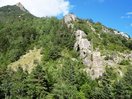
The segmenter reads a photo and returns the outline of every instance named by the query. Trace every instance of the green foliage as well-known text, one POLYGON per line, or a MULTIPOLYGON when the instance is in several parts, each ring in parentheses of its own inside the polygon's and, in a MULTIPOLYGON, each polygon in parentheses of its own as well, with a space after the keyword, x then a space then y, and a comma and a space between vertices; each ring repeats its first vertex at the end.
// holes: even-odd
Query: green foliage
POLYGON ((115 86, 115 97, 118 98, 131 99, 132 95, 132 90, 131 92, 132 88, 132 83, 131 85, 132 81, 132 75, 131 77, 132 73, 132 65, 129 65, 127 72, 124 76, 122 80, 121 81, 116 83, 115 86))
POLYGON ((123 65, 130 65, 130 61, 128 60, 123 60, 118 64, 123 65))
POLYGON ((98 31, 98 34, 101 30, 102 32, 102 24, 99 22, 98 22, 93 25, 96 30, 97 33, 98 31))
POLYGON ((104 59, 107 60, 113 60, 113 57, 107 55, 104 59))
POLYGON ((60 50, 58 46, 50 46, 50 48, 45 49, 44 53, 44 57, 43 57, 45 61, 54 60, 55 60, 61 57, 61 55, 60 50))
POLYGON ((124 42, 127 47, 132 50, 132 40, 127 40, 127 42, 124 42))
POLYGON ((13 71, 9 70, 5 71, 5 74, 3 76, 2 81, 1 79, 2 82, 0 86, 0 89, 3 93, 3 98, 13 98, 24 97, 26 95, 25 90, 25 85, 26 87, 25 82, 27 76, 27 72, 23 72, 23 71, 20 67, 17 72, 14 73, 13 71))

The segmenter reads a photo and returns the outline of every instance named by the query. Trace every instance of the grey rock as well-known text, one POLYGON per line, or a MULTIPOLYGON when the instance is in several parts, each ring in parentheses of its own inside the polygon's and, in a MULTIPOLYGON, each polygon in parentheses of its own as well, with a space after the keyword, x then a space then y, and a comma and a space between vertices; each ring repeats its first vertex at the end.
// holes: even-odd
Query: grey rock
POLYGON ((69 29, 70 27, 73 28, 74 26, 75 25, 71 23, 75 21, 76 21, 76 16, 73 14, 69 14, 65 16, 64 17, 64 22, 67 26, 69 29))
POLYGON ((20 8, 20 10, 27 12, 27 11, 21 3, 20 2, 15 5, 20 8))
POLYGON ((70 23, 76 20, 76 16, 73 14, 69 14, 65 16, 64 15, 64 20, 66 24, 69 23, 70 23))
POLYGON ((101 58, 100 52, 96 51, 92 52, 92 51, 91 47, 92 49, 91 43, 92 42, 88 41, 87 36, 82 30, 77 30, 75 33, 76 38, 76 42, 74 46, 74 49, 80 53, 80 58, 81 58, 83 63, 86 67, 85 71, 90 74, 90 76, 94 79, 99 77, 100 75, 101 77, 104 71, 103 62, 102 56, 101 58))

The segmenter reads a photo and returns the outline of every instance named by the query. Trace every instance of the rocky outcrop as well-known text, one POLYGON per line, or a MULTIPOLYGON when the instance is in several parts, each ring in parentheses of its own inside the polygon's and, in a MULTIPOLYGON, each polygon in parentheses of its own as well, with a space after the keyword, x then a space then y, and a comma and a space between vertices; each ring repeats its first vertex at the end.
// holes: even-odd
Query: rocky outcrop
POLYGON ((86 66, 85 71, 90 74, 93 79, 98 78, 100 75, 101 77, 104 71, 103 62, 102 56, 101 58, 100 52, 96 51, 93 51, 92 53, 92 48, 91 43, 92 42, 88 41, 87 36, 82 30, 77 30, 75 33, 76 38, 76 42, 74 46, 74 49, 80 53, 80 58, 81 58, 84 65, 86 66))
POLYGON ((20 8, 20 10, 27 12, 27 11, 21 3, 20 2, 15 5, 20 8))
MULTIPOLYGON (((90 41, 88 41, 87 36, 85 32, 81 30, 76 30, 74 34, 75 34, 76 40, 74 47, 74 51, 75 49, 78 53, 79 51, 80 57, 84 65, 86 66, 84 70, 94 79, 95 78, 99 78, 97 77, 102 76, 104 70, 103 65, 103 60, 100 54, 100 52, 96 51, 92 51, 92 46, 90 41)), ((64 21, 68 28, 73 28, 74 26, 73 22, 75 22, 77 20, 75 15, 71 14, 69 14, 64 17, 64 21)), ((90 29, 95 32, 95 30, 92 26, 91 24, 88 25, 92 28, 90 29)))
POLYGON ((75 26, 72 24, 75 20, 76 22, 76 16, 73 14, 69 14, 65 16, 64 17, 64 22, 67 26, 69 28, 73 28, 75 26))
MULTIPOLYGON (((74 45, 74 50, 76 50, 79 54, 83 64, 85 65, 85 69, 84 70, 94 79, 99 77, 103 74, 105 70, 105 66, 115 67, 119 65, 119 64, 123 59, 126 60, 132 60, 132 53, 128 55, 125 54, 121 55, 118 53, 111 54, 109 53, 105 55, 101 56, 101 55, 100 51, 96 50, 97 51, 93 50, 93 46, 92 42, 87 39, 87 36, 85 32, 81 30, 77 30, 74 32, 76 39, 76 41, 74 45)), ((77 20, 75 15, 71 14, 69 14, 64 17, 64 21, 68 28, 73 28, 74 26, 74 22, 77 20)), ((121 35, 126 38, 129 38, 129 36, 122 32, 114 31, 104 26, 102 26, 102 32, 105 33, 113 33, 117 35, 121 35)), ((101 40, 102 38, 100 36, 100 35, 93 26, 88 20, 87 23, 93 33, 96 33, 101 40)), ((123 74, 118 69, 117 70, 122 77, 123 74)))
POLYGON ((83 61, 83 64, 88 66, 89 65, 90 67, 91 63, 91 59, 90 61, 91 55, 91 46, 90 41, 87 40, 87 36, 83 31, 79 30, 78 29, 75 33, 76 38, 76 42, 74 46, 74 49, 80 53, 80 57, 83 61))
POLYGON ((126 33, 117 31, 115 29, 114 33, 118 35, 120 35, 126 38, 130 38, 129 37, 126 33))

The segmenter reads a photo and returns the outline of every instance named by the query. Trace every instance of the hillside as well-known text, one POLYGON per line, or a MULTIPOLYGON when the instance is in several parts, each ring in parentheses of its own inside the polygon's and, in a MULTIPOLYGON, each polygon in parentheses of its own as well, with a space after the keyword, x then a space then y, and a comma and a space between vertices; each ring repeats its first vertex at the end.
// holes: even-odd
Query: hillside
POLYGON ((66 15, 63 19, 59 19, 55 17, 48 17, 38 18, 30 14, 30 12, 25 9, 22 4, 18 3, 17 5, 11 6, 7 6, 0 8, 0 98, 3 99, 39 99, 103 99, 131 99, 132 95, 132 88, 131 84, 132 80, 132 39, 126 34, 117 30, 109 28, 103 25, 99 22, 94 22, 90 19, 88 20, 79 18, 73 14, 66 15))
POLYGON ((33 18, 33 14, 32 16, 23 6, 22 8, 22 4, 20 3, 17 4, 13 6, 9 6, 11 5, 5 6, 0 8, 0 22, 5 22, 3 23, 7 22, 5 23, 9 22, 12 22, 20 20, 25 20, 23 19, 29 20, 27 19, 33 18))

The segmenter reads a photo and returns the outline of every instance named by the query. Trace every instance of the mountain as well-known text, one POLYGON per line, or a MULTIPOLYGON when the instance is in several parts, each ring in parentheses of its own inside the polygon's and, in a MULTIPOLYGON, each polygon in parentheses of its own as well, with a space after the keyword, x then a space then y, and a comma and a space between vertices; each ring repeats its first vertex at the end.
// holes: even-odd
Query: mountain
POLYGON ((10 98, 12 99, 17 98, 34 99, 38 98, 47 99, 90 99, 107 99, 122 98, 131 99, 132 65, 132 39, 126 34, 117 30, 110 28, 105 26, 99 22, 94 22, 90 19, 79 19, 76 15, 72 14, 65 15, 63 19, 59 19, 55 17, 48 17, 38 18, 30 14, 30 12, 24 8, 24 6, 20 3, 13 6, 6 6, 0 8, 0 95, 1 99, 10 98))
POLYGON ((4 22, 4 21, 8 22, 12 22, 16 20, 20 20, 20 19, 24 18, 28 19, 33 18, 33 14, 32 16, 24 7, 21 3, 17 3, 16 5, 10 6, 5 6, 0 8, 0 22, 4 22))

